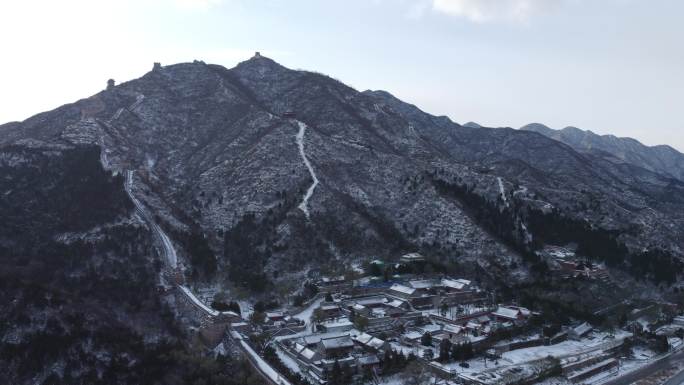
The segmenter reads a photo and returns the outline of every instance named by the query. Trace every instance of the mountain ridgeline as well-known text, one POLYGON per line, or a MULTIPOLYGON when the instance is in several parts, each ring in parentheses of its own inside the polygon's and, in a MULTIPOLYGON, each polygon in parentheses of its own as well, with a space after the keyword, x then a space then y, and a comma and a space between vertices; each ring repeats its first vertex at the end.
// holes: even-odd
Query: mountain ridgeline
POLYGON ((569 127, 559 130, 554 130, 537 122, 521 127, 522 130, 533 131, 567 144, 576 150, 593 157, 601 158, 614 163, 625 163, 642 168, 649 171, 684 181, 684 155, 670 146, 663 145, 649 147, 631 138, 621 138, 611 135, 598 135, 592 132, 579 129, 575 127, 569 127))
MULTIPOLYGON (((643 152, 624 151, 622 156, 598 156, 565 139, 527 130, 460 125, 443 116, 432 116, 384 91, 358 91, 322 74, 291 70, 259 54, 231 69, 198 61, 155 68, 144 76, 18 123, 0 125, 0 150, 4 154, 18 147, 39 148, 58 145, 73 148, 96 146, 101 149, 100 164, 112 173, 135 169, 141 184, 141 199, 173 237, 182 262, 196 280, 223 280, 256 292, 275 290, 277 282, 299 282, 308 269, 331 268, 357 258, 392 257, 404 252, 416 251, 482 274, 493 282, 523 283, 549 268, 537 252, 547 244, 575 244, 579 254, 651 282, 674 282, 680 278, 684 239, 684 183, 673 165, 680 161, 643 152)), ((591 146, 608 154, 610 148, 591 146)))

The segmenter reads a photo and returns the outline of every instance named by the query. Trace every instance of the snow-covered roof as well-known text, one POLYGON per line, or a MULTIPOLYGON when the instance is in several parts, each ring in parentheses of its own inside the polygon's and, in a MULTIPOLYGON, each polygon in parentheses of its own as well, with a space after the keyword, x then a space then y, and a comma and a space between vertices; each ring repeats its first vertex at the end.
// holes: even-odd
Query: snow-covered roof
POLYGON ((305 348, 299 352, 300 355, 308 360, 309 360, 313 359, 316 353, 312 350, 308 348, 305 348))
POLYGON ((345 281, 345 277, 343 276, 338 276, 334 277, 323 277, 322 276, 321 281, 325 283, 336 282, 340 282, 345 281))
POLYGON ((355 300, 356 303, 366 306, 372 305, 383 304, 388 301, 385 297, 379 296, 374 296, 372 297, 371 297, 355 300))
POLYGON ((523 307, 515 307, 525 316, 529 316, 533 313, 528 309, 523 307))
POLYGON ((369 355, 367 356, 363 356, 358 358, 358 360, 359 364, 364 365, 369 365, 378 364, 379 360, 377 356, 373 355, 369 355))
POLYGON ((353 338, 354 340, 355 341, 363 345, 365 345, 376 349, 380 349, 384 345, 384 341, 369 334, 365 333, 361 333, 353 338))
POLYGON ((452 288, 458 290, 462 290, 465 288, 470 285, 470 281, 465 280, 461 279, 455 279, 457 280, 444 278, 441 280, 441 284, 446 287, 452 288))
POLYGON ((572 329, 574 330, 573 331, 576 335, 581 336, 591 331, 592 330, 592 326, 586 322, 585 322, 572 329))
POLYGON ((458 334, 462 332, 463 330, 463 328, 461 326, 446 324, 444 326, 444 331, 449 333, 458 334))
POLYGON ((315 356, 316 352, 300 344, 296 343, 294 345, 294 350, 295 352, 303 357, 308 360, 312 360, 315 356))
POLYGON ((509 319, 518 319, 520 312, 518 309, 501 306, 497 308, 497 310, 492 314, 496 316, 509 319))
POLYGON ((321 359, 318 363, 314 363, 318 366, 322 363, 326 365, 332 365, 336 363, 334 362, 338 362, 339 364, 350 363, 356 360, 357 359, 353 356, 349 355, 343 358, 327 359, 321 359))
POLYGON ((400 257, 401 260, 408 261, 416 261, 423 260, 426 258, 425 257, 418 253, 408 253, 410 254, 406 254, 400 257))
POLYGON ((313 334, 302 337, 302 341, 307 345, 317 344, 319 342, 324 339, 335 338, 346 336, 350 336, 348 331, 335 331, 333 332, 324 333, 318 334, 313 334))
POLYGON ((420 333, 416 331, 411 331, 409 332, 405 333, 404 332, 403 337, 410 340, 413 340, 421 338, 423 334, 420 333))
POLYGON ((426 279, 424 280, 415 280, 408 282, 409 286, 415 289, 425 289, 430 288, 434 286, 436 282, 434 280, 426 279))
POLYGON ((421 330, 424 332, 433 333, 438 331, 442 329, 441 328, 439 325, 432 324, 428 324, 420 327, 420 331, 421 330))
POLYGON ((397 299, 396 299, 387 303, 388 306, 398 308, 405 304, 407 302, 397 299))
POLYGON ((353 323, 347 318, 343 318, 335 320, 325 322, 321 325, 327 328, 335 328, 352 327, 353 323))
POLYGON ((496 311, 492 314, 499 317, 511 319, 517 319, 519 315, 526 317, 530 316, 533 313, 528 309, 523 307, 513 306, 499 306, 496 311))
POLYGON ((326 339, 321 339, 321 343, 325 349, 348 348, 353 347, 353 343, 352 339, 348 336, 339 337, 326 339))
POLYGON ((415 291, 415 289, 410 287, 405 286, 400 284, 393 284, 390 289, 390 290, 398 292, 409 295, 412 295, 415 291))

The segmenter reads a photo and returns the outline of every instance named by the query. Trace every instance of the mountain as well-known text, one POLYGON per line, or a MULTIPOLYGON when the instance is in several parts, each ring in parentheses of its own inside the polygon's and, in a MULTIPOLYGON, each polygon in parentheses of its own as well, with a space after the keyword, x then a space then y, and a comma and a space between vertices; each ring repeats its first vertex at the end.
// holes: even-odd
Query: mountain
POLYGON ((580 152, 603 158, 611 162, 617 163, 626 162, 641 168, 684 181, 684 155, 670 146, 663 145, 655 146, 647 146, 632 138, 621 138, 611 135, 598 135, 592 132, 579 129, 575 127, 569 127, 559 130, 555 130, 537 122, 521 127, 521 130, 533 131, 567 144, 580 152))
POLYGON ((220 365, 195 354, 196 347, 187 343, 188 337, 174 316, 173 303, 157 291, 160 262, 149 232, 139 223, 123 186, 123 178, 102 168, 99 148, 92 146, 76 146, 33 142, 29 144, 4 146, 0 151, 0 218, 0 295, 4 300, 0 304, 0 384, 175 384, 190 383, 199 379, 208 383, 259 383, 249 371, 237 361, 224 361, 220 365))
MULTIPOLYGON (((157 67, 137 79, 109 88, 97 94, 20 122, 0 126, 0 150, 57 146, 68 148, 99 148, 101 166, 114 174, 132 170, 140 199, 177 245, 180 266, 195 283, 218 284, 245 289, 255 295, 274 292, 282 298, 297 292, 307 275, 318 271, 345 272, 352 263, 376 257, 391 259, 405 252, 418 251, 489 286, 531 284, 548 268, 537 252, 547 244, 576 244, 583 255, 607 263, 618 271, 656 283, 677 281, 684 237, 684 182, 633 165, 607 162, 535 132, 505 128, 465 127, 443 117, 430 115, 384 91, 358 91, 330 77, 312 72, 291 70, 266 57, 258 55, 230 69, 199 61, 157 67)), ((592 296, 595 306, 643 288, 626 278, 622 292, 592 296)))

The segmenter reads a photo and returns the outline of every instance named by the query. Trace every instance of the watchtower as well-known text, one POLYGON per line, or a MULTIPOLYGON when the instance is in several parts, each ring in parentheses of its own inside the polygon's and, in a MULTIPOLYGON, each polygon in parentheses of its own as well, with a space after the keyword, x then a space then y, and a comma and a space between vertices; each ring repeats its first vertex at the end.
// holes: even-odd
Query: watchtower
POLYGON ((113 79, 108 79, 107 84, 107 90, 112 90, 115 86, 115 80, 113 79))
POLYGON ((260 58, 261 56, 260 52, 258 51, 256 51, 254 57, 255 58, 260 58))
POLYGON ((154 62, 153 67, 153 71, 161 70, 161 66, 160 62, 154 62))

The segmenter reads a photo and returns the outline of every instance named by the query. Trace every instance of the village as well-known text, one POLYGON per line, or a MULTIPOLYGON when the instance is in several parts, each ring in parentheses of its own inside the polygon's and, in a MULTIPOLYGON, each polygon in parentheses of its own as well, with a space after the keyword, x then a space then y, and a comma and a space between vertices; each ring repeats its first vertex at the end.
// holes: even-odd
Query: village
MULTIPOLYGON (((564 325, 548 324, 540 312, 511 302, 501 303, 494 293, 483 290, 470 280, 437 273, 400 274, 390 277, 377 276, 385 261, 369 261, 366 269, 376 273, 352 279, 341 276, 320 276, 307 284, 314 295, 301 303, 273 308, 261 305, 235 312, 222 312, 213 323, 205 323, 204 331, 210 339, 220 340, 219 350, 247 355, 256 367, 262 369, 273 384, 401 384, 410 376, 421 376, 435 383, 496 385, 540 383, 547 379, 557 380, 554 384, 599 384, 667 356, 683 352, 684 316, 677 316, 677 309, 667 304, 655 304, 633 309, 622 327, 606 328, 580 320, 564 325)), ((561 261, 554 272, 570 278, 577 275, 595 274, 594 279, 608 279, 604 269, 561 261)), ((426 262, 422 254, 412 253, 399 257, 396 266, 408 271, 426 262)), ((213 293, 203 293, 195 306, 207 307, 213 293)))

